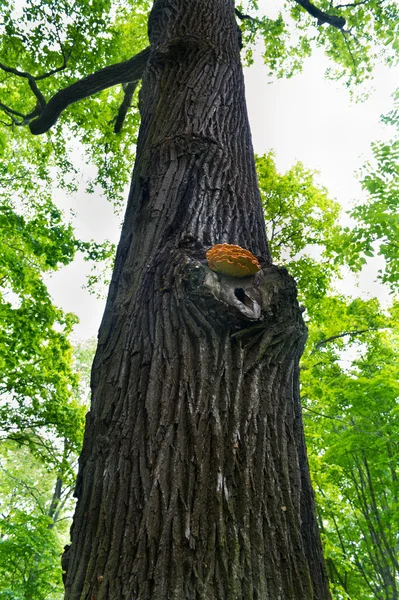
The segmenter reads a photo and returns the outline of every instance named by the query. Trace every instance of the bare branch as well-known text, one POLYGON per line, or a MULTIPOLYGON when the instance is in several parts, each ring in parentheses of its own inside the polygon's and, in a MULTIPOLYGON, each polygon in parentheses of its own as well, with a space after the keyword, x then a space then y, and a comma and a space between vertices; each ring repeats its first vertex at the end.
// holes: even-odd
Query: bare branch
POLYGON ((46 102, 44 97, 37 85, 35 80, 32 78, 28 78, 28 82, 30 87, 32 91, 36 97, 41 107, 43 108, 46 106, 46 102))
POLYGON ((148 60, 150 50, 149 47, 144 50, 127 61, 108 66, 85 78, 80 80, 55 94, 43 109, 40 116, 30 123, 31 132, 36 135, 48 131, 55 123, 63 111, 70 105, 78 101, 115 85, 123 83, 130 84, 137 83, 141 78, 148 60))
POLYGON ((40 81, 50 77, 55 74, 63 70, 67 67, 67 60, 64 60, 62 65, 60 67, 54 68, 54 69, 34 78, 35 80, 36 81, 40 81))
POLYGON ((0 68, 7 73, 13 74, 18 76, 20 77, 27 78, 32 76, 29 73, 21 71, 12 67, 7 67, 9 66, 2 64, 4 63, 0 63, 0 68))
POLYGON ((63 61, 60 67, 57 67, 41 75, 34 77, 35 81, 40 81, 44 79, 48 78, 57 73, 66 69, 68 61, 71 56, 76 39, 73 43, 67 53, 65 50, 60 39, 57 30, 57 35, 59 42, 61 52, 63 59, 63 61))
POLYGON ((6 107, 5 105, 0 103, 0 107, 11 117, 14 125, 26 125, 32 119, 40 114, 39 108, 44 109, 46 105, 45 99, 38 87, 36 82, 43 80, 65 69, 72 52, 74 44, 71 47, 67 53, 66 53, 62 43, 57 28, 56 32, 63 60, 62 65, 38 76, 34 76, 28 72, 22 71, 4 64, 0 62, 0 68, 6 73, 12 74, 22 78, 27 79, 28 83, 38 102, 39 106, 34 109, 29 115, 24 115, 6 107), (21 117, 23 120, 19 121, 11 116, 13 115, 21 117))
MULTIPOLYGON (((54 6, 51 6, 50 8, 52 15, 52 21, 55 28, 55 32, 60 50, 63 60, 61 66, 53 69, 41 75, 33 77, 37 81, 45 79, 65 69, 68 61, 72 53, 73 48, 76 40, 74 40, 68 52, 65 52, 65 48, 60 36, 60 30, 58 26, 56 16, 54 13, 54 6)), ((42 16, 44 21, 48 20, 47 14, 39 7, 39 12, 42 16)))
POLYGON ((128 84, 124 88, 124 97, 123 101, 120 106, 115 122, 114 131, 115 133, 119 133, 121 131, 128 109, 130 108, 133 96, 138 83, 138 81, 135 81, 128 84))
POLYGON ((380 328, 369 328, 367 329, 358 330, 350 331, 346 331, 342 333, 332 336, 323 340, 316 344, 315 349, 310 353, 312 354, 314 353, 323 346, 337 339, 342 338, 348 336, 352 336, 352 337, 373 331, 376 331, 380 328))
POLYGON ((328 415, 324 413, 321 413, 312 409, 305 405, 301 405, 303 409, 312 413, 318 416, 319 416, 343 423, 349 426, 351 426, 350 422, 346 421, 346 420, 339 417, 333 416, 328 415))
POLYGON ((22 78, 25 78, 29 81, 37 82, 47 78, 65 69, 68 61, 71 55, 73 47, 72 46, 68 53, 64 55, 62 50, 63 57, 63 61, 62 65, 51 70, 38 76, 34 76, 28 72, 20 71, 17 69, 8 66, 0 62, 0 69, 7 73, 13 74, 22 78))
POLYGON ((0 102, 0 109, 11 119, 11 123, 7 123, 1 122, 7 126, 24 126, 28 124, 32 119, 38 116, 41 112, 41 108, 38 102, 35 109, 26 115, 12 109, 3 103, 0 102))

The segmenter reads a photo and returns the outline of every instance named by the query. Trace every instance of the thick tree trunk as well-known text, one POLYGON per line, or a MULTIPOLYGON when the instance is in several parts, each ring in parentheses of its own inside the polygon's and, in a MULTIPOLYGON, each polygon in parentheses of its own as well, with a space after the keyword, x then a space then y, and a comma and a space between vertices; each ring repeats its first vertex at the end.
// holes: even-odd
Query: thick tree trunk
POLYGON ((92 376, 93 398, 87 426, 76 492, 78 502, 72 532, 72 544, 64 556, 67 600, 116 600, 243 600, 327 600, 329 596, 318 536, 303 437, 298 388, 298 362, 306 336, 292 280, 284 270, 270 265, 246 111, 233 0, 156 0, 149 22, 151 54, 141 93, 142 122, 130 196, 92 376), (215 274, 203 262, 206 247, 222 242, 238 244, 258 255, 264 267, 255 277, 238 280, 215 274))

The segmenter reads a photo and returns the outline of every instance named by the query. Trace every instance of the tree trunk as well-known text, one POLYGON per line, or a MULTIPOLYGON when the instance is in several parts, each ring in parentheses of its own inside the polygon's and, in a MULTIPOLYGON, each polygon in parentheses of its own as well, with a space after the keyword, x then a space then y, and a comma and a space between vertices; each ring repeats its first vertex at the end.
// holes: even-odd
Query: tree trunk
POLYGON ((304 443, 298 389, 298 363, 306 335, 296 298, 295 285, 285 270, 270 265, 245 103, 239 32, 235 21, 233 0, 156 0, 149 21, 151 55, 143 80, 140 102, 142 119, 131 191, 92 375, 92 405, 88 417, 76 492, 78 502, 72 530, 72 544, 64 554, 66 598, 76 600, 217 600, 305 600, 330 598, 316 523, 304 443), (264 268, 255 276, 237 280, 211 272, 204 260, 206 247, 223 242, 238 244, 254 252, 264 268))

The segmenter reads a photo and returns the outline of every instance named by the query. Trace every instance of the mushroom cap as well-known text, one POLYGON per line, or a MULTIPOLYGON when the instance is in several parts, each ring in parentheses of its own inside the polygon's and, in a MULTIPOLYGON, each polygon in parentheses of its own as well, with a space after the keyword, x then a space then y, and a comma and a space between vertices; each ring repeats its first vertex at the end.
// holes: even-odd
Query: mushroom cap
POLYGON ((253 275, 261 269, 259 262, 251 252, 237 245, 232 245, 224 243, 213 246, 206 254, 209 268, 222 274, 238 278, 253 275))

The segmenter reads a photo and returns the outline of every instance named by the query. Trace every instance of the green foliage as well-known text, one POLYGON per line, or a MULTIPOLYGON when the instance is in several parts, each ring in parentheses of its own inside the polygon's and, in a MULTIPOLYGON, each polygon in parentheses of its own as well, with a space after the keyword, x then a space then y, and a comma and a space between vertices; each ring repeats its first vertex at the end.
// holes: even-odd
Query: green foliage
POLYGON ((53 305, 44 281, 44 276, 64 264, 68 264, 74 256, 75 242, 71 228, 63 223, 61 214, 48 198, 33 200, 29 205, 3 197, 0 213, 0 319, 2 326, 0 330, 0 428, 8 434, 28 435, 44 426, 60 437, 67 436, 78 448, 82 432, 78 425, 82 418, 82 410, 74 397, 73 391, 76 386, 76 378, 72 371, 72 356, 68 336, 76 319, 73 315, 64 313, 53 305))
POLYGON ((68 530, 74 503, 72 499, 78 454, 82 437, 83 415, 87 407, 89 386, 90 368, 94 352, 95 340, 90 340, 74 347, 73 367, 77 384, 75 402, 80 402, 79 421, 73 411, 63 415, 64 422, 69 419, 67 430, 73 432, 71 438, 57 439, 53 433, 53 423, 43 423, 41 428, 36 431, 32 427, 27 431, 15 431, 4 441, 0 442, 0 510, 2 517, 0 524, 0 599, 61 600, 63 596, 60 559, 63 547, 68 540, 68 530))
POLYGON ((338 224, 340 204, 328 198, 328 191, 316 183, 317 174, 304 168, 299 162, 283 175, 277 173, 273 152, 256 159, 257 169, 262 201, 265 213, 266 229, 274 263, 285 265, 298 282, 300 300, 312 314, 320 301, 329 289, 333 278, 339 276, 339 247, 336 240, 343 234, 338 224))
POLYGON ((0 444, 0 507, 2 518, 0 525, 0 598, 4 600, 10 598, 17 600, 28 598, 33 600, 46 599, 57 600, 62 598, 62 584, 59 564, 66 530, 65 523, 52 514, 54 474, 27 450, 9 442, 0 444))
POLYGON ((82 341, 75 345, 73 349, 73 361, 74 369, 78 377, 78 394, 81 402, 87 407, 89 406, 90 398, 90 383, 91 369, 97 344, 97 340, 94 338, 89 338, 88 340, 82 341))
MULTIPOLYGON (((39 78, 36 83, 46 102, 59 90, 104 66, 126 60, 147 45, 147 19, 150 2, 130 3, 103 0, 89 3, 85 0, 79 0, 73 4, 55 1, 26 0, 11 8, 3 4, 0 8, 0 19, 4 20, 0 40, 0 63, 6 68, 10 67, 39 78)), ((19 176, 13 179, 11 190, 23 192, 20 176, 33 164, 37 170, 35 179, 42 184, 56 168, 57 185, 71 192, 77 192, 83 164, 91 164, 92 175, 84 182, 88 191, 93 191, 98 184, 103 192, 116 206, 124 201, 124 188, 128 182, 134 158, 134 148, 139 120, 137 109, 128 112, 121 135, 114 135, 113 124, 123 97, 122 87, 108 90, 68 108, 50 134, 35 138, 23 124, 23 116, 34 110, 37 99, 30 89, 27 79, 15 73, 3 73, 0 85, 0 96, 5 107, 1 139, 4 165, 13 164, 19 176)), ((39 191, 36 181, 35 190, 39 191)))
MULTIPOLYGON (((78 0, 72 4, 50 0, 25 0, 17 3, 4 3, 0 8, 2 27, 0 38, 0 64, 4 70, 0 85, 3 114, 0 141, 5 161, 36 165, 44 177, 50 168, 56 168, 58 184, 69 190, 77 190, 82 163, 94 169, 91 178, 85 181, 86 189, 93 191, 98 184, 106 196, 116 205, 121 205, 132 166, 139 119, 136 108, 137 94, 120 134, 113 134, 113 125, 124 94, 121 88, 107 90, 69 107, 51 133, 36 140, 24 125, 24 117, 35 109, 39 96, 32 92, 26 73, 35 77, 39 93, 47 101, 59 90, 104 66, 128 59, 147 45, 147 20, 151 4, 150 0, 99 0, 89 3, 85 0, 78 0)), ((395 3, 370 0, 334 6, 326 0, 317 3, 317 8, 328 15, 346 18, 346 24, 343 29, 321 24, 294 1, 282 3, 275 17, 252 0, 248 0, 237 8, 251 17, 240 21, 246 53, 251 60, 254 41, 261 36, 265 45, 264 59, 271 73, 279 77, 292 75, 301 69, 304 61, 317 47, 322 47, 332 60, 329 76, 344 77, 349 81, 361 81, 368 77, 378 54, 393 62, 398 45, 397 26, 397 8, 395 3)))
POLYGON ((36 84, 46 101, 62 88, 103 66, 126 59, 146 45, 146 24, 148 5, 79 0, 72 5, 67 2, 28 0, 1 6, 0 62, 3 66, 0 84, 0 95, 3 109, 0 125, 0 394, 1 463, 2 473, 0 492, 3 519, 0 536, 0 598, 58 599, 62 597, 59 559, 66 533, 63 519, 71 513, 70 500, 74 484, 77 457, 82 440, 85 408, 88 393, 87 372, 92 348, 80 349, 74 358, 68 337, 77 318, 55 307, 46 287, 46 278, 58 268, 71 262, 77 250, 89 261, 109 261, 115 250, 112 245, 77 240, 67 216, 52 201, 55 188, 66 195, 78 193, 83 184, 90 191, 101 189, 114 204, 120 203, 132 167, 139 114, 134 110, 127 115, 122 133, 116 136, 113 132, 113 123, 123 96, 122 89, 108 91, 72 107, 48 135, 35 138, 23 124, 23 116, 34 110, 37 99, 30 88, 28 78, 11 71, 28 72, 38 78, 36 84), (89 176, 82 177, 81 166, 92 164, 89 176), (76 372, 81 367, 84 374, 82 384, 76 372))
MULTIPOLYGON (((386 315, 385 320, 386 328, 355 337, 344 348, 333 339, 308 354, 304 361, 302 383, 309 456, 318 503, 319 519, 324 540, 326 558, 335 598, 383 599, 394 596, 397 584, 398 568, 396 557, 399 521, 398 482, 399 446, 398 442, 399 352, 399 332, 396 321, 386 315)), ((335 327, 344 329, 347 323, 340 324, 339 313, 334 313, 335 327)), ((362 325, 375 325, 374 319, 367 323, 367 317, 362 325)), ((369 305, 370 318, 375 307, 369 305)), ((360 326, 355 320, 351 327, 360 326)))
MULTIPOLYGON (((379 277, 382 282, 388 284, 393 292, 397 290, 399 281, 399 149, 399 141, 396 137, 387 142, 376 142, 372 144, 373 160, 364 166, 361 181, 362 187, 366 195, 366 199, 358 203, 350 215, 356 220, 356 225, 351 229, 346 231, 342 246, 347 261, 354 268, 360 269, 366 264, 368 257, 379 256, 383 259, 379 273, 379 277)), ((396 104, 392 112, 385 117, 385 121, 398 127, 399 123, 398 108, 396 104)))
MULTIPOLYGON (((290 77, 301 70, 305 60, 318 48, 322 48, 327 56, 332 62, 326 74, 330 78, 343 80, 346 85, 360 83, 371 77, 372 69, 377 60, 384 60, 389 64, 396 63, 398 47, 398 8, 395 2, 381 2, 377 0, 371 0, 343 3, 332 3, 328 0, 321 0, 312 5, 328 17, 341 17, 345 19, 345 27, 336 27, 329 25, 322 15, 318 18, 309 14, 300 4, 292 1, 285 1, 279 7, 277 16, 272 17, 264 13, 254 1, 248 0, 238 6, 242 13, 250 14, 254 19, 246 19, 242 25, 246 51, 259 37, 264 43, 264 60, 271 76, 290 77)), ((252 56, 250 52, 247 58, 251 61, 252 56)))

